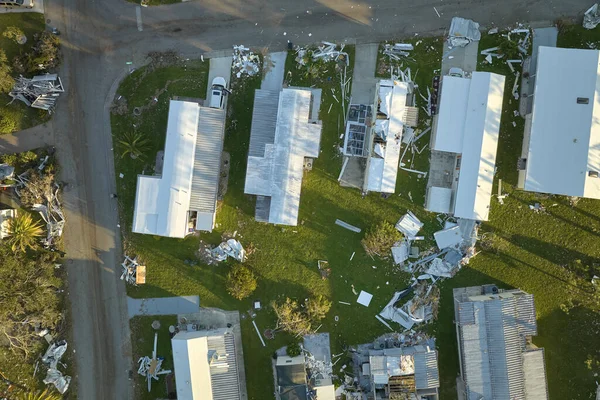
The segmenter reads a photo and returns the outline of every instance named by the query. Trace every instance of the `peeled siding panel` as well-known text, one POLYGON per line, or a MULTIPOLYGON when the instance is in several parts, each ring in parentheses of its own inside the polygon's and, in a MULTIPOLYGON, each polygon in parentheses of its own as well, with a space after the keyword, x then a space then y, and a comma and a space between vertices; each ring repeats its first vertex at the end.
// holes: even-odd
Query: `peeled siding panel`
POLYGON ((198 132, 196 140, 196 147, 194 159, 194 167, 190 203, 190 210, 205 212, 215 212, 219 183, 221 164, 221 156, 223 147, 225 116, 225 110, 201 107, 198 122, 198 132))
POLYGON ((546 375, 544 358, 544 351, 542 348, 523 353, 525 388, 525 400, 548 400, 548 391, 546 381, 546 375))

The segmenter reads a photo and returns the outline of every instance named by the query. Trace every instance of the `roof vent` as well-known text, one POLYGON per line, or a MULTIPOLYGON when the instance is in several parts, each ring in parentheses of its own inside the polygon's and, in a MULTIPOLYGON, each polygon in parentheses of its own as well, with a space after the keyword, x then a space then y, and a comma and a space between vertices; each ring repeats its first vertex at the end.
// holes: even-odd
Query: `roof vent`
POLYGON ((577 100, 577 104, 589 104, 589 98, 583 97, 578 97, 577 100))
POLYGON ((588 175, 589 177, 598 178, 599 176, 599 172, 597 171, 588 171, 588 175))

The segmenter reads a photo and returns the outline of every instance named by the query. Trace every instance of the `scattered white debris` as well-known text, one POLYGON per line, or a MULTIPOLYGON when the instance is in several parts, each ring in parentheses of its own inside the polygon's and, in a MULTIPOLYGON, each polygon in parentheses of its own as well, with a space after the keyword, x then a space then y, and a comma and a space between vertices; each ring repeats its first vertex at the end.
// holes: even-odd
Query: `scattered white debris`
POLYGON ((162 363, 164 359, 163 357, 157 357, 157 333, 155 333, 154 342, 154 348, 152 354, 152 358, 148 357, 149 356, 141 357, 138 361, 139 366, 138 370, 138 374, 146 377, 148 385, 148 392, 152 391, 151 390, 151 383, 152 379, 158 380, 158 375, 168 374, 172 372, 171 370, 162 370, 162 363))
POLYGON ((357 304, 358 303, 364 306, 368 307, 373 297, 373 295, 367 292, 361 290, 361 291, 357 300, 357 304))
POLYGON ((260 70, 260 57, 252 52, 247 48, 242 45, 237 46, 233 45, 233 62, 232 66, 233 72, 238 79, 243 75, 253 76, 257 74, 260 70))
POLYGON ((345 222, 338 219, 336 219, 335 224, 340 226, 346 229, 350 230, 354 232, 359 233, 361 232, 361 229, 355 226, 349 224, 345 222))
POLYGON ((67 350, 67 342, 63 340, 52 344, 49 347, 42 358, 42 362, 48 367, 46 378, 42 381, 46 384, 53 384, 60 393, 64 394, 68 388, 71 381, 71 376, 65 376, 57 369, 59 361, 67 350))
POLYGON ((479 30, 479 24, 471 20, 458 17, 453 17, 450 28, 448 39, 449 44, 453 46, 464 47, 474 41, 479 41, 481 37, 481 34, 479 30))
POLYGON ((415 237, 423 226, 424 224, 409 210, 404 216, 400 218, 400 219, 395 226, 397 230, 404 234, 406 237, 410 239, 415 237))
POLYGON ((120 280, 125 280, 125 282, 136 286, 139 284, 144 284, 146 279, 146 267, 140 265, 137 261, 137 257, 131 258, 125 254, 125 259, 121 265, 123 270, 120 280))
POLYGON ((583 27, 587 29, 594 29, 600 22, 600 18, 599 5, 600 4, 596 3, 589 8, 584 14, 583 23, 583 27))
POLYGON ((60 94, 64 92, 62 82, 56 74, 47 74, 45 75, 35 76, 30 79, 21 76, 15 80, 13 88, 8 94, 13 98, 9 104, 18 99, 30 107, 46 110, 50 112, 54 109, 55 104, 60 94))
POLYGON ((211 250, 207 249, 206 250, 210 255, 212 259, 218 262, 224 261, 229 257, 236 259, 240 262, 244 262, 246 259, 246 253, 243 247, 240 242, 235 239, 230 239, 223 242, 218 246, 211 250))

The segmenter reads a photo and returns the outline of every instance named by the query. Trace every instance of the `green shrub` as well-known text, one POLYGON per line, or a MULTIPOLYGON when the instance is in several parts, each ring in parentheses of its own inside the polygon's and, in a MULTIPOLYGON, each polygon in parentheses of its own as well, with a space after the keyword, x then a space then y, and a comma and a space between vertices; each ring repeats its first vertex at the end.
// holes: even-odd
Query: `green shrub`
POLYGON ((16 116, 14 112, 10 111, 4 106, 0 108, 0 134, 6 134, 11 133, 17 130, 18 124, 16 116))
POLYGON ((230 295, 235 298, 241 300, 251 295, 257 287, 257 280, 253 273, 246 267, 237 263, 228 274, 227 277, 227 290, 230 295))
POLYGON ((394 243, 402 239, 402 235, 393 225, 386 221, 384 221, 369 229, 361 242, 368 254, 375 254, 381 257, 389 252, 394 243))
POLYGON ((300 355, 301 353, 301 348, 299 343, 297 342, 293 342, 288 345, 286 349, 286 352, 289 357, 295 357, 300 355))

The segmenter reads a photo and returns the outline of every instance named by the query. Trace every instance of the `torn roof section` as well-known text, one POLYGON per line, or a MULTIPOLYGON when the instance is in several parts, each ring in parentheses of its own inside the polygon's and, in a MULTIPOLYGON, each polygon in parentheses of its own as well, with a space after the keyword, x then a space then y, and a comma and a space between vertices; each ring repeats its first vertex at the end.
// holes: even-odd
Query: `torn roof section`
POLYGON ((537 70, 535 82, 531 128, 527 158, 525 166, 526 170, 524 189, 530 191, 600 199, 600 104, 600 50, 571 49, 540 46, 538 52, 537 70))
POLYGON ((428 205, 427 209, 441 213, 442 206, 453 203, 452 213, 457 217, 483 221, 488 220, 500 125, 505 80, 504 76, 486 72, 473 72, 471 78, 444 76, 442 83, 440 105, 434 134, 432 138, 432 150, 457 154, 460 159, 457 163, 459 167, 458 183, 453 190, 453 197, 444 192, 444 201, 435 203, 433 209, 428 205))
POLYGON ((198 103, 189 101, 170 100, 162 175, 150 176, 138 175, 132 232, 169 237, 182 238, 188 234, 189 210, 207 214, 208 218, 202 220, 203 224, 195 226, 199 230, 212 230, 216 208, 216 199, 220 175, 220 167, 223 142, 225 114, 223 110, 201 107, 198 103))
POLYGON ((385 147, 375 156, 370 157, 368 162, 367 181, 367 190, 372 191, 386 193, 394 193, 396 188, 396 183, 402 138, 406 108, 407 97, 409 89, 408 83, 404 82, 387 80, 381 80, 378 87, 379 111, 387 116, 386 120, 376 119, 376 128, 382 129, 385 137, 385 147))
POLYGON ((267 223, 296 226, 297 224, 305 158, 315 158, 319 156, 321 132, 321 125, 312 121, 311 110, 311 100, 313 96, 311 90, 287 88, 280 92, 256 90, 250 142, 251 153, 249 153, 245 186, 245 193, 269 198, 267 223), (271 110, 277 96, 278 97, 276 114, 271 110), (264 146, 264 152, 260 153, 264 146))

